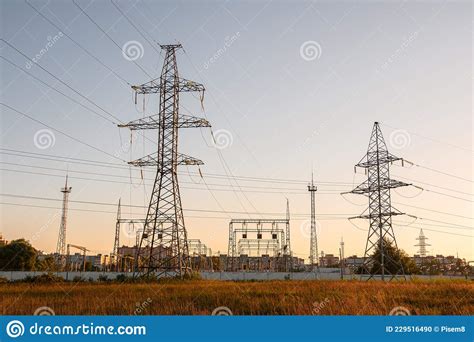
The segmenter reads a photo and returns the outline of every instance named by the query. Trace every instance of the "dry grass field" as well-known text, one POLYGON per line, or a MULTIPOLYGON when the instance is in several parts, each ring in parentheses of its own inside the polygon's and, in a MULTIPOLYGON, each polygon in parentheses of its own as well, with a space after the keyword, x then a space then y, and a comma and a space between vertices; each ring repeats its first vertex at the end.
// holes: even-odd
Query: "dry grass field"
POLYGON ((406 307, 412 315, 474 315, 474 286, 471 282, 457 281, 423 282, 395 282, 391 283, 348 281, 277 281, 255 282, 232 282, 192 280, 182 282, 172 281, 165 283, 142 284, 118 283, 104 283, 0 284, 0 305, 3 315, 32 314, 38 307, 50 307, 58 315, 210 315, 215 308, 225 306, 235 315, 386 315, 396 306, 406 307))

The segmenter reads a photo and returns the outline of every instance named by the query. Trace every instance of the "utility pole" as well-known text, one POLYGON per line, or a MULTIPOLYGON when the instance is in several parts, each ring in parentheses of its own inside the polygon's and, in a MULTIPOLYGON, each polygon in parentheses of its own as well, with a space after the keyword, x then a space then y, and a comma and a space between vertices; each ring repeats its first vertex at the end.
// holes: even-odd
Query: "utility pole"
POLYGON ((121 199, 119 199, 117 211, 116 227, 113 251, 114 262, 115 266, 114 269, 116 272, 119 271, 119 258, 118 249, 120 246, 120 232, 121 224, 120 226, 121 214, 121 199))
POLYGON ((284 252, 285 252, 287 262, 286 263, 286 272, 291 272, 293 267, 293 263, 291 249, 290 243, 291 239, 290 238, 290 211, 289 200, 287 199, 286 215, 286 219, 285 228, 286 234, 285 238, 286 238, 285 248, 284 252))
POLYGON ((348 218, 350 219, 361 218, 369 220, 369 227, 364 256, 362 280, 363 274, 369 274, 368 279, 372 279, 377 275, 381 276, 383 282, 388 275, 390 281, 400 275, 406 280, 401 261, 395 260, 387 253, 386 249, 387 245, 391 245, 398 253, 398 248, 392 226, 392 216, 404 214, 392 207, 390 189, 411 185, 396 180, 390 179, 389 167, 393 162, 401 161, 403 166, 403 159, 395 156, 388 152, 380 127, 378 122, 375 122, 373 128, 367 152, 366 154, 355 167, 364 168, 367 175, 368 179, 348 193, 366 195, 369 199, 369 207, 360 216, 348 218), (374 254, 377 250, 378 257, 374 258, 374 254))
POLYGON ((316 229, 315 208, 315 192, 317 191, 317 187, 314 184, 313 173, 311 183, 308 187, 308 191, 310 192, 311 202, 311 218, 310 225, 311 223, 310 242, 310 259, 311 271, 316 272, 319 270, 318 253, 317 233, 316 229))
POLYGON ((179 108, 179 92, 199 92, 203 94, 205 87, 201 84, 179 77, 176 56, 176 51, 182 48, 181 43, 171 45, 160 45, 165 54, 164 61, 160 78, 138 86, 131 86, 135 93, 135 102, 138 93, 144 96, 151 94, 159 94, 159 113, 118 126, 127 127, 132 130, 141 130, 154 129, 158 130, 158 148, 156 152, 134 161, 128 163, 140 167, 156 167, 156 175, 145 221, 144 228, 137 251, 135 276, 174 276, 183 277, 191 272, 191 268, 186 231, 178 182, 177 165, 203 165, 202 161, 178 152, 178 132, 180 128, 210 127, 210 123, 204 119, 181 114, 179 108))
POLYGON ((341 238, 340 247, 339 252, 340 250, 340 260, 341 276, 341 280, 345 279, 344 278, 345 268, 344 251, 344 242, 342 236, 341 238))
POLYGON ((67 257, 66 256, 66 231, 67 223, 68 201, 69 193, 71 193, 72 187, 68 187, 68 176, 66 175, 65 187, 61 188, 61 192, 63 193, 62 214, 56 251, 56 263, 58 266, 59 270, 63 270, 66 266, 67 257))

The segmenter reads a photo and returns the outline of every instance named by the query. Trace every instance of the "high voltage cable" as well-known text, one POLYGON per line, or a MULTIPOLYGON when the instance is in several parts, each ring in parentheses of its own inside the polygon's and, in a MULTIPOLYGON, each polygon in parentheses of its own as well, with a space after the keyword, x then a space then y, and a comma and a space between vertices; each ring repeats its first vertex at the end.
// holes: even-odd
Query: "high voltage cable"
MULTIPOLYGON (((275 179, 275 182, 269 181, 269 179, 256 178, 241 176, 234 176, 237 178, 243 180, 247 180, 253 182, 283 183, 295 184, 290 180, 286 181, 282 179, 275 179), (246 179, 251 178, 253 179, 246 179)), ((461 200, 469 202, 473 202, 470 200, 459 197, 439 192, 429 189, 424 189, 425 191, 461 200)), ((81 160, 88 161, 87 159, 70 158, 76 162, 68 161, 67 162, 101 167, 98 165, 80 162, 81 160)), ((226 179, 225 175, 217 174, 206 174, 206 177, 218 179, 226 179)), ((42 157, 35 157, 23 155, 12 154, 17 156, 42 159, 47 160, 51 160, 61 162, 65 162, 67 161, 62 160, 50 159, 42 157)), ((338 184, 343 185, 349 183, 337 182, 316 182, 319 184, 325 185, 338 184)), ((122 165, 120 164, 93 161, 90 162, 97 163, 101 163, 110 167, 114 168, 114 164, 115 165, 122 165)), ((125 166, 115 168, 129 171, 129 168, 125 166)), ((46 154, 30 153, 38 155, 51 156, 46 154)), ((0 151, 0 153, 4 154, 11 155, 8 151, 7 153, 0 151)), ((456 190, 444 188, 446 190, 455 192, 456 190)), ((275 190, 282 190, 282 188, 275 188, 275 190)), ((68 159, 68 157, 56 157, 61 158, 68 159)), ((0 149, 0 150, 4 150, 9 151, 9 149, 0 149)), ((199 175, 199 173, 193 173, 191 174, 199 175)), ((471 194, 466 193, 464 194, 472 196, 471 194)), ((20 153, 29 153, 31 152, 22 152, 20 153)), ((142 170, 146 172, 150 170, 148 170, 142 170)))
MULTIPOLYGON (((451 232, 441 231, 428 228, 423 228, 423 230, 435 232, 442 233, 450 235, 454 235, 459 236, 468 237, 472 238, 472 235, 468 235, 455 233, 451 232)), ((404 228, 408 228, 417 229, 417 230, 419 229, 418 227, 404 226, 402 227, 404 228)), ((398 225, 394 223, 395 227, 396 226, 398 225)))
MULTIPOLYGON (((404 130, 411 135, 417 136, 424 139, 432 141, 437 143, 442 144, 456 148, 464 150, 470 152, 474 153, 474 150, 464 147, 460 146, 450 143, 445 142, 432 138, 415 133, 411 132, 412 131, 404 130)), ((399 128, 397 128, 381 122, 380 124, 395 130, 402 130, 399 128)))
POLYGON ((450 191, 454 192, 471 196, 474 194, 456 190, 450 188, 444 187, 430 183, 423 182, 421 181, 408 178, 397 175, 392 174, 393 176, 397 178, 406 180, 414 182, 418 184, 428 185, 434 187, 441 189, 450 191))
MULTIPOLYGON (((156 48, 155 44, 151 43, 145 36, 143 33, 143 27, 141 30, 135 26, 140 24, 136 23, 138 24, 133 23, 133 21, 129 19, 127 15, 123 12, 117 4, 115 4, 113 0, 110 0, 112 4, 121 14, 127 21, 132 27, 134 27, 137 32, 144 38, 153 49, 159 54, 162 53, 156 48)), ((154 42, 157 44, 158 44, 156 41, 154 42)))
MULTIPOLYGON (((81 97, 107 114, 115 120, 117 120, 117 122, 111 120, 101 115, 101 117, 117 126, 118 121, 120 124, 121 120, 119 119, 114 115, 92 101, 87 97, 73 88, 68 84, 40 65, 40 64, 36 62, 33 64, 39 67, 41 67, 40 68, 69 89, 80 96, 81 97)), ((30 58, 25 54, 7 41, 2 38, 0 38, 0 40, 16 51, 20 54, 26 59, 31 61, 32 59, 30 58)))
POLYGON ((416 206, 406 204, 398 202, 393 202, 394 204, 401 205, 414 208, 428 211, 451 216, 462 218, 469 219, 473 220, 474 218, 472 217, 471 217, 460 215, 450 213, 436 210, 424 208, 416 206))
POLYGON ((43 14, 26 0, 25 1, 25 3, 33 9, 37 13, 43 18, 47 21, 53 26, 61 32, 67 37, 75 44, 85 52, 91 57, 108 70, 123 82, 126 84, 131 86, 132 85, 121 76, 119 74, 109 67, 102 61, 94 55, 81 44, 74 39, 43 14))
MULTIPOLYGON (((97 164, 103 164, 107 167, 112 167, 116 166, 120 169, 129 170, 129 167, 122 164, 116 163, 97 161, 86 159, 58 156, 47 154, 31 152, 22 151, 10 149, 0 148, 0 153, 9 154, 1 151, 11 151, 20 153, 25 154, 30 154, 38 156, 43 156, 55 158, 67 159, 67 162, 74 163, 73 161, 95 163, 91 166, 96 166, 101 167, 101 165, 94 165, 97 164)), ((273 178, 264 178, 244 176, 239 176, 235 175, 234 178, 241 180, 245 180, 259 182, 279 183, 298 184, 302 184, 306 185, 308 181, 300 180, 289 179, 273 178)), ((330 185, 353 185, 353 183, 347 182, 325 181, 318 181, 317 184, 330 185)), ((206 177, 213 178, 227 178, 227 175, 224 174, 206 173, 206 177)), ((197 172, 186 172, 197 176, 201 175, 197 172)), ((151 170, 143 169, 143 171, 148 172, 155 172, 151 170)), ((35 158, 39 159, 52 160, 49 159, 36 157, 35 158)), ((66 162, 63 160, 56 160, 59 162, 66 162)))
POLYGON ((19 114, 24 116, 33 121, 38 123, 71 139, 75 141, 107 155, 115 159, 123 161, 125 161, 101 149, 82 141, 72 136, 44 123, 39 120, 32 117, 27 114, 20 111, 6 104, 2 103, 0 103, 0 105, 2 105, 18 113, 19 114))
MULTIPOLYGON (((19 173, 39 175, 43 176, 58 177, 63 178, 63 175, 59 175, 48 173, 43 173, 31 171, 15 170, 2 168, 0 171, 3 171, 19 173)), ((68 177, 71 179, 87 180, 92 181, 103 182, 121 184, 130 184, 130 182, 110 180, 108 179, 98 179, 82 177, 70 176, 68 177)), ((229 192, 235 190, 223 189, 208 188, 206 189, 202 188, 188 187, 182 187, 183 189, 194 190, 210 190, 224 192, 229 192)), ((245 190, 246 192, 251 193, 276 194, 282 193, 282 191, 257 191, 245 190)), ((339 195, 339 192, 321 192, 318 194, 325 195, 339 195)), ((283 192, 287 194, 302 195, 308 194, 305 192, 283 192)), ((146 183, 150 185, 152 183, 146 183)))
MULTIPOLYGON (((119 175, 107 173, 102 173, 82 171, 77 171, 69 169, 63 169, 47 167, 38 166, 22 164, 15 163, 5 162, 0 161, 0 164, 4 164, 18 166, 33 168, 49 170, 59 171, 71 173, 75 173, 88 174, 102 176, 107 176, 119 178, 123 178, 139 180, 146 180, 153 181, 153 178, 139 177, 131 177, 128 175, 119 175)), ((308 193, 300 188, 283 188, 263 186, 264 187, 254 186, 241 186, 242 188, 261 189, 266 189, 279 190, 283 192, 287 190, 298 191, 302 191, 302 193, 308 193)), ((225 187, 229 185, 224 184, 210 183, 206 185, 225 187)), ((189 182, 183 181, 181 183, 189 184, 204 185, 204 183, 189 182)), ((333 189, 329 190, 324 190, 327 191, 337 192, 342 191, 339 189, 333 189)))
POLYGON ((115 123, 110 120, 106 117, 94 110, 86 106, 80 102, 68 95, 50 85, 45 82, 19 66, 8 59, 0 55, 0 59, 1 58, 18 69, 24 73, 25 73, 50 89, 64 96, 75 103, 88 110, 94 113, 104 119, 115 124, 115 123))
MULTIPOLYGON (((107 38, 109 38, 120 51, 123 51, 123 48, 105 31, 92 17, 87 14, 87 12, 78 5, 75 0, 72 0, 73 4, 94 24, 107 38)), ((140 68, 141 71, 145 73, 148 77, 153 78, 153 77, 149 75, 147 71, 138 63, 135 60, 131 59, 131 60, 136 66, 140 68)))
MULTIPOLYGON (((29 199, 50 201, 54 201, 61 202, 62 199, 37 196, 33 196, 13 194, 1 193, 0 192, 0 196, 8 197, 29 199)), ((225 212, 217 210, 200 209, 196 209, 182 208, 186 211, 198 212, 221 213, 246 214, 246 212, 236 211, 227 211, 225 212)), ((88 201, 70 200, 69 202, 81 204, 87 204, 117 207, 117 203, 113 203, 92 201, 88 201)), ((122 207, 141 208, 139 209, 148 208, 147 206, 125 204, 121 204, 122 207)), ((352 214, 340 214, 326 213, 322 213, 321 216, 348 216, 352 214)), ((280 215, 284 216, 286 213, 265 212, 261 214, 268 215, 280 215)), ((305 217, 310 215, 299 213, 294 213, 293 216, 301 216, 305 217)), ((256 214, 256 212, 249 212, 252 214, 256 214)))

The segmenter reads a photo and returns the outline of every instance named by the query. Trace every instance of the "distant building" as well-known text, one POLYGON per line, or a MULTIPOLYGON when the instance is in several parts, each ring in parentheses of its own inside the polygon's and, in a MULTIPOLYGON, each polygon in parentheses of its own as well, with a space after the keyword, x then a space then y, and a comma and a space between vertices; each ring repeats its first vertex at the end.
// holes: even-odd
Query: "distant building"
POLYGON ((328 254, 321 256, 319 259, 319 263, 320 267, 333 267, 339 265, 339 257, 335 256, 332 254, 328 254))

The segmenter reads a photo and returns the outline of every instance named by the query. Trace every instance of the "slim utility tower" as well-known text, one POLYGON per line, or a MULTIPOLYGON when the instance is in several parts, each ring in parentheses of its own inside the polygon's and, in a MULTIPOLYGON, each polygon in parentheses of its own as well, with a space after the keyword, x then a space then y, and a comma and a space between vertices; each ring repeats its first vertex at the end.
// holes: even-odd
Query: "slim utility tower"
POLYGON ((285 229, 286 233, 285 240, 284 254, 286 258, 286 270, 290 272, 292 271, 293 265, 293 261, 290 243, 291 239, 290 238, 290 210, 289 201, 287 198, 286 217, 285 229))
POLYGON ((363 218, 369 220, 369 227, 362 269, 361 279, 368 273, 368 279, 372 279, 377 275, 381 276, 383 282, 388 275, 390 281, 400 275, 405 279, 404 270, 400 260, 395 260, 392 256, 387 253, 387 246, 390 245, 398 251, 398 248, 392 226, 392 216, 404 214, 392 207, 390 189, 411 185, 396 180, 390 179, 389 168, 390 164, 399 160, 403 163, 403 159, 395 156, 388 152, 380 127, 378 122, 375 122, 372 131, 367 153, 355 167, 365 168, 368 179, 349 193, 366 195, 369 199, 369 207, 359 216, 350 218, 363 218), (376 256, 374 259, 374 252, 376 256))
POLYGON ((311 223, 310 242, 310 253, 309 260, 310 258, 311 271, 315 272, 319 269, 318 254, 317 232, 316 230, 315 207, 315 192, 317 191, 317 187, 314 184, 313 174, 312 177, 311 184, 307 186, 310 193, 311 201, 311 220, 310 225, 311 223))
POLYGON ((341 275, 341 279, 344 279, 345 268, 344 251, 344 242, 342 237, 341 236, 340 249, 340 261, 341 275))
POLYGON ((119 199, 118 204, 117 213, 116 226, 114 244, 112 256, 114 257, 115 271, 118 271, 119 267, 119 258, 118 249, 120 246, 120 232, 121 226, 120 222, 121 218, 121 199, 119 199))
POLYGON ((150 155, 128 163, 135 166, 156 166, 156 175, 139 247, 137 252, 135 272, 136 276, 144 275, 148 277, 152 275, 176 276, 181 277, 189 273, 191 269, 187 239, 187 232, 185 226, 178 182, 177 165, 203 165, 202 161, 178 152, 178 132, 180 128, 210 127, 210 123, 204 119, 181 114, 179 110, 179 92, 204 92, 204 85, 179 77, 176 56, 176 51, 182 48, 181 43, 171 45, 160 45, 165 54, 161 77, 139 86, 131 86, 136 95, 159 94, 159 113, 148 117, 130 122, 118 127, 127 127, 132 130, 154 129, 158 130, 158 150, 150 155))
POLYGON ((69 194, 73 188, 68 186, 68 176, 66 175, 65 187, 61 188, 63 195, 62 213, 58 238, 56 252, 56 263, 61 271, 66 267, 66 231, 67 223, 68 201, 69 194))
POLYGON ((418 240, 418 244, 414 245, 419 248, 418 252, 422 258, 426 257, 427 252, 426 247, 431 246, 430 244, 426 243, 426 239, 427 241, 428 239, 424 234, 423 230, 421 229, 420 228, 420 233, 418 238, 415 239, 418 240))

